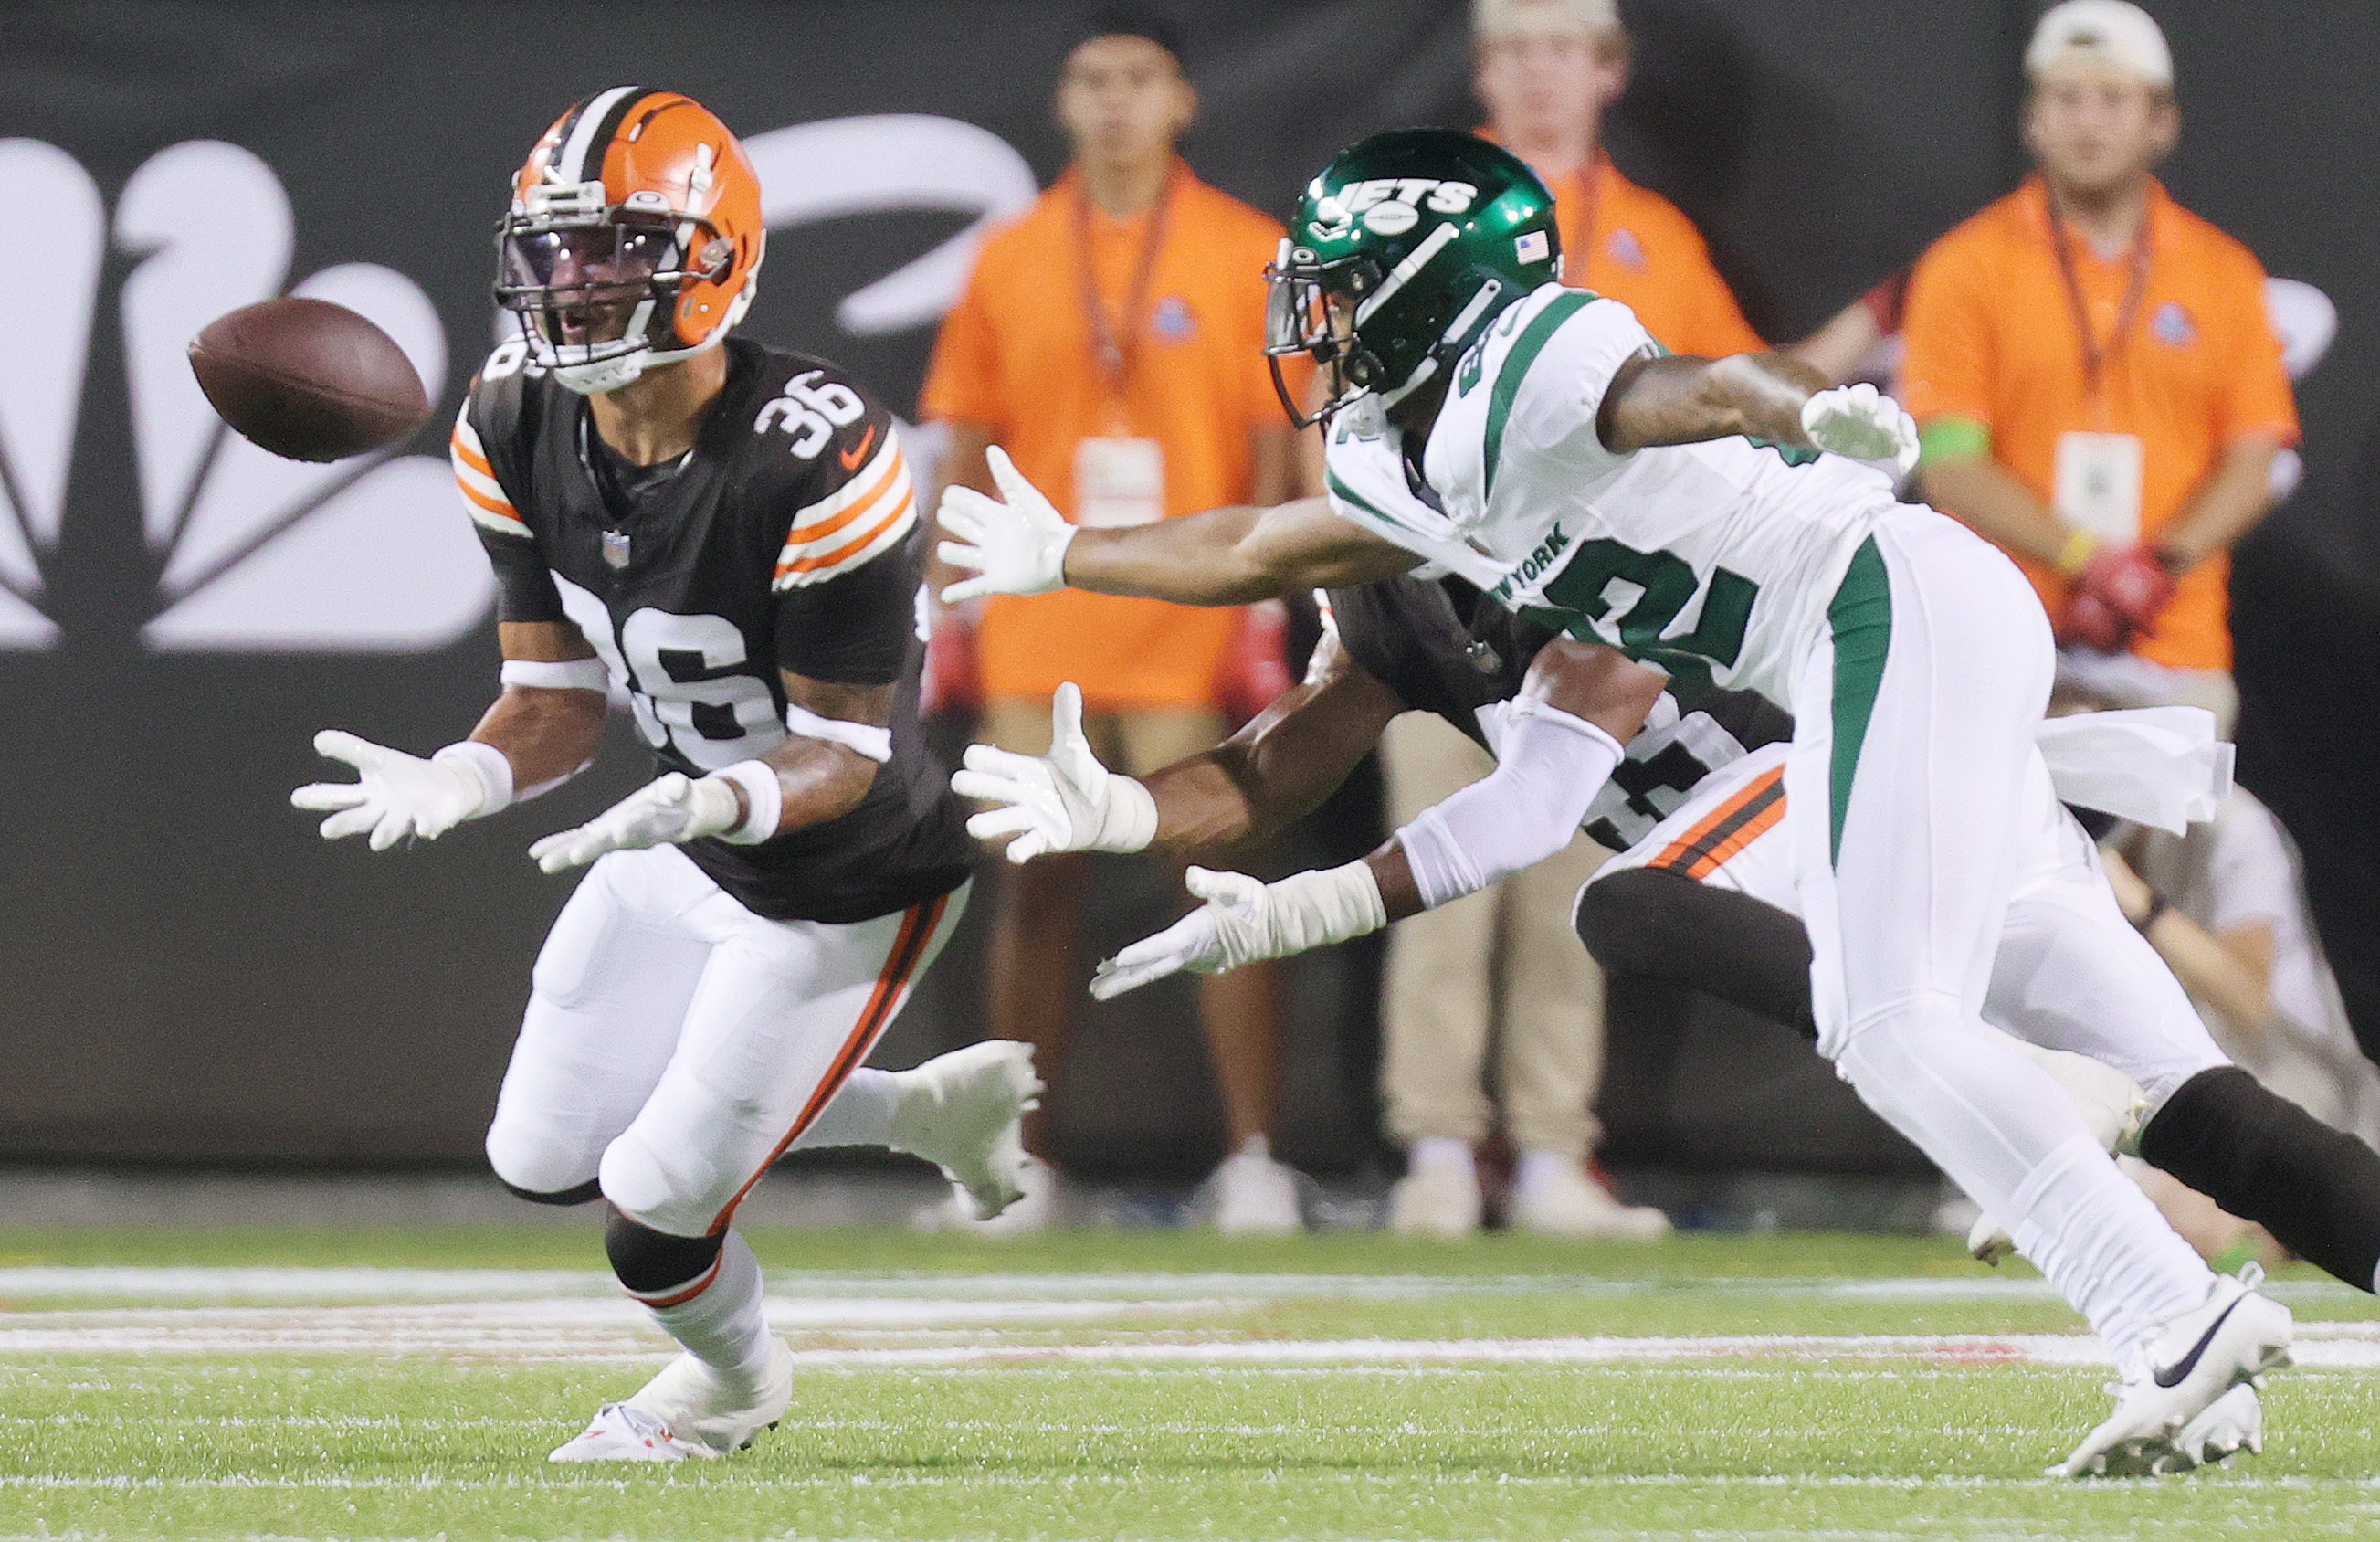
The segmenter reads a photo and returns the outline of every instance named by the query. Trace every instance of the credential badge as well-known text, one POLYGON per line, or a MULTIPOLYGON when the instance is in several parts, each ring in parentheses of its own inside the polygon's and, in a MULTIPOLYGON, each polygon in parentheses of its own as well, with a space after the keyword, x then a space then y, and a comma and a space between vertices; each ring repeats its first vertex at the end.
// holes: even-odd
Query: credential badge
POLYGON ((627 531, 607 530, 601 534, 601 551, 603 559, 607 565, 615 570, 625 569, 630 561, 631 540, 627 531))

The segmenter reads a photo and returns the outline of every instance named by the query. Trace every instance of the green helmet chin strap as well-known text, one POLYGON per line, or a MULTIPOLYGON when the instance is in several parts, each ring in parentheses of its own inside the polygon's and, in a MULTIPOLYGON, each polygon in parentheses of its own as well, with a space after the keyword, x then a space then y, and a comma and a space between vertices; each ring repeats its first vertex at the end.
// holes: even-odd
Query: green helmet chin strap
POLYGON ((1266 271, 1271 287, 1267 347, 1285 408, 1299 426, 1322 419, 1365 395, 1390 407, 1438 376, 1512 302, 1560 275, 1560 247, 1551 196, 1524 163, 1483 140, 1449 130, 1423 129, 1379 134, 1342 152, 1305 188, 1276 262, 1266 271), (1281 376, 1279 359, 1302 353, 1315 358, 1329 387, 1325 402, 1311 416, 1300 410, 1281 376))

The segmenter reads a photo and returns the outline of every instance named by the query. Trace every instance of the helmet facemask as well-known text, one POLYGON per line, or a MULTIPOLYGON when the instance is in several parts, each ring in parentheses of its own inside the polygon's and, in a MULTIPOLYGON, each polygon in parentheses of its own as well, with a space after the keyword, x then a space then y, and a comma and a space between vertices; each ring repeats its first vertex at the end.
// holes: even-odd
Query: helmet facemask
MULTIPOLYGON (((517 316, 531 358, 566 388, 586 395, 616 390, 638 379, 648 367, 687 358, 723 338, 728 327, 720 326, 698 347, 682 346, 675 328, 679 297, 688 285, 721 279, 732 265, 733 249, 708 220, 672 212, 656 194, 632 194, 625 205, 608 205, 601 181, 567 186, 534 187, 510 212, 498 229, 499 276, 493 291, 499 305, 517 316)), ((747 280, 736 303, 737 313, 747 303, 752 286, 747 280)))
POLYGON ((1381 277, 1378 261, 1363 255, 1321 263, 1310 249, 1294 247, 1284 237, 1276 261, 1263 271, 1269 285, 1265 348, 1278 396, 1296 430, 1326 422, 1339 410, 1380 385, 1383 373, 1378 361, 1355 334, 1354 319, 1363 297, 1378 287, 1381 277), (1289 391, 1279 361, 1303 354, 1313 358, 1328 389, 1324 402, 1312 414, 1305 413, 1289 391))

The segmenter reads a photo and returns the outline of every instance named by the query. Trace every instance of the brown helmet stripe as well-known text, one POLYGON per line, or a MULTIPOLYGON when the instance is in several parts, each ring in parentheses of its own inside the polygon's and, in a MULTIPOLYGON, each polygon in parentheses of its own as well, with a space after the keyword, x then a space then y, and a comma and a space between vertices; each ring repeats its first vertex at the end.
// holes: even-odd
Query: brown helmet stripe
POLYGON ((549 177, 561 184, 574 184, 601 178, 604 155, 629 109, 647 92, 639 86, 620 86, 598 93, 575 106, 557 134, 549 164, 549 177))

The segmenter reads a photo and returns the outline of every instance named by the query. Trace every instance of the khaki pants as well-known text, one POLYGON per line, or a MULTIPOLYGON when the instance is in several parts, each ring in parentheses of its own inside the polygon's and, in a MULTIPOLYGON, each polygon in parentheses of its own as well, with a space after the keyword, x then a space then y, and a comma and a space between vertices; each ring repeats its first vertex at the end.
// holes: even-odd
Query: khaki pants
MULTIPOLYGON (((1099 759, 1109 769, 1136 777, 1211 748, 1228 735, 1228 722, 1218 710, 1201 707, 1154 707, 1118 711, 1098 711, 1086 707, 1084 732, 1099 759)), ((985 704, 978 736, 998 747, 1017 754, 1041 756, 1051 747, 1050 701, 1045 698, 1000 698, 985 704)))
MULTIPOLYGON (((1591 1108, 1603 1064, 1604 989, 1599 970, 1571 928, 1575 892, 1611 854, 1581 834, 1563 853, 1490 889, 1397 924, 1391 930, 1382 1006, 1382 1082, 1390 1135, 1404 1146, 1436 1135, 1475 1144, 1488 1135, 1493 1112, 1481 1081, 1491 1028, 1500 1027, 1498 1075, 1506 1133, 1519 1148, 1584 1157, 1600 1136, 1591 1108)), ((1493 769, 1486 752, 1435 715, 1410 711, 1391 722, 1380 745, 1391 820, 1400 824, 1493 769)))

